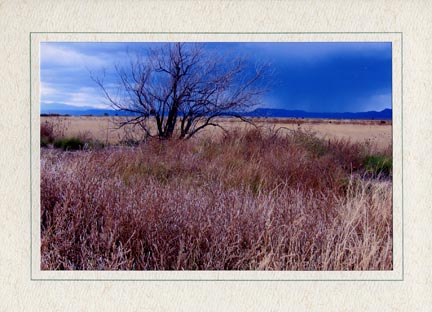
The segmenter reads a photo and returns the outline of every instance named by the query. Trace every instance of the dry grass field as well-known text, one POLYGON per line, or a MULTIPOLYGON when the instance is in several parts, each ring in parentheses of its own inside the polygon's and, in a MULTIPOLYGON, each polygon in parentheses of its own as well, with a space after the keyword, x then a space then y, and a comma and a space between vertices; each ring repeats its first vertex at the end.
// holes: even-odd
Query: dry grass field
POLYGON ((109 130, 109 119, 98 117, 42 117, 41 135, 48 143, 41 150, 41 268, 45 270, 392 270, 392 169, 391 124, 378 121, 355 121, 273 120, 257 120, 258 129, 226 119, 222 123, 229 130, 227 134, 212 129, 190 140, 150 140, 138 145, 117 144, 134 134, 109 130), (87 144, 74 151, 53 147, 58 136, 79 136, 82 140, 99 141, 106 144, 87 144))
MULTIPOLYGON (((302 130, 315 132, 318 137, 326 139, 343 139, 361 143, 367 142, 382 149, 388 147, 392 141, 391 121, 369 120, 325 120, 303 119, 275 118, 256 118, 252 120, 265 131, 270 129, 275 130, 282 128, 287 128, 293 130, 302 130)), ((82 136, 98 140, 104 143, 109 143, 114 144, 126 139, 134 138, 139 139, 142 135, 139 129, 134 130, 129 128, 121 129, 116 129, 116 122, 123 117, 99 117, 77 116, 75 117, 41 117, 41 124, 48 122, 56 124, 63 134, 68 137, 77 136, 82 136)), ((232 118, 220 119, 220 124, 229 130, 234 128, 247 129, 253 128, 251 126, 232 118)), ((222 130, 215 128, 210 128, 203 132, 213 136, 222 134, 222 130)))

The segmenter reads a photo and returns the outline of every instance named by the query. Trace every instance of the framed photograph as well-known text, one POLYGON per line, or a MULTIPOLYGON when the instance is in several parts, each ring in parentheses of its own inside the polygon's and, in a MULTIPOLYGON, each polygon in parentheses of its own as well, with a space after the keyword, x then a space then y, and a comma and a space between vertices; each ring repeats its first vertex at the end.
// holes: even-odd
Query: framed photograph
POLYGON ((33 137, 38 145, 34 157, 35 177, 40 171, 40 194, 36 189, 33 214, 34 243, 32 263, 34 278, 75 278, 165 280, 203 279, 210 280, 396 280, 402 278, 402 206, 398 205, 401 185, 402 160, 392 152, 401 148, 401 52, 401 33, 335 34, 235 34, 175 34, 60 34, 32 33, 32 63, 40 83, 32 89, 35 118, 33 137))

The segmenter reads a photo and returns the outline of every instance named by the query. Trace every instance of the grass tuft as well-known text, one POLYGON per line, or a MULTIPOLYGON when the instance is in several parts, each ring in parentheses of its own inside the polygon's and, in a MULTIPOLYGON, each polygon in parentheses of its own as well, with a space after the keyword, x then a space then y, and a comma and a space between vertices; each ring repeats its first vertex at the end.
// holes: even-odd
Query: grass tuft
POLYGON ((383 175, 387 176, 391 175, 392 171, 392 158, 388 156, 382 155, 370 155, 365 158, 364 164, 366 171, 376 176, 379 175, 383 175))

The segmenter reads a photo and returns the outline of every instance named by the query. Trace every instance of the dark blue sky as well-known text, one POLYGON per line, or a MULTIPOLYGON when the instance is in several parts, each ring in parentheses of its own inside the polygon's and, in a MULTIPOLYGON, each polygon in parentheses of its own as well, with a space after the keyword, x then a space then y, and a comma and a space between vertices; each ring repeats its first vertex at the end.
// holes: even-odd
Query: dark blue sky
MULTIPOLYGON (((206 49, 210 52, 243 56, 252 63, 270 63, 272 70, 270 79, 271 91, 262 97, 262 107, 296 109, 314 112, 357 112, 373 110, 379 111, 391 107, 392 77, 392 55, 390 42, 339 42, 255 43, 206 43, 206 49)), ((89 71, 99 74, 105 68, 108 72, 106 83, 114 88, 114 76, 109 74, 114 64, 125 64, 128 57, 127 51, 134 53, 145 50, 155 43, 50 43, 41 43, 41 107, 48 108, 54 104, 62 104, 103 108, 107 106, 100 90, 90 78, 89 71)))

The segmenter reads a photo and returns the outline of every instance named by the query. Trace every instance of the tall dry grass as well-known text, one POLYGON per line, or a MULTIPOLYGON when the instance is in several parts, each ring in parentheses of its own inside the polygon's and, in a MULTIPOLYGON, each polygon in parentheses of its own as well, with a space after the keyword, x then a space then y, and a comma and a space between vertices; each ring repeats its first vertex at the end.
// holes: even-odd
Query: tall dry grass
POLYGON ((376 177, 364 171, 363 158, 371 152, 369 147, 344 141, 326 141, 317 139, 313 134, 302 132, 264 134, 256 129, 245 133, 234 132, 220 139, 201 138, 187 141, 163 141, 151 140, 137 148, 122 147, 73 152, 62 152, 51 149, 42 149, 41 162, 41 269, 58 270, 345 270, 392 270, 392 185, 390 177, 376 177))

